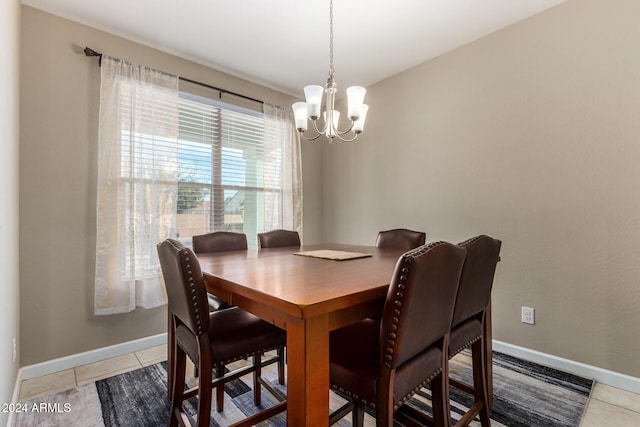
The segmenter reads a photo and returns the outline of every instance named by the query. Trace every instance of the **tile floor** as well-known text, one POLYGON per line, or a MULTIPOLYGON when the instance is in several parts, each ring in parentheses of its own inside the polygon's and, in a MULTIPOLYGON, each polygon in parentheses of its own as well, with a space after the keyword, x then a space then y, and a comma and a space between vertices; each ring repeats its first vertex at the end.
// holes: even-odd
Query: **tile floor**
MULTIPOLYGON (((27 400, 73 388, 77 386, 160 362, 166 359, 166 346, 159 346, 149 349, 55 373, 23 381, 21 385, 20 400, 27 400)), ((601 384, 596 384, 584 416, 581 427, 605 427, 609 426, 624 427, 640 426, 640 395, 632 393, 601 384)))

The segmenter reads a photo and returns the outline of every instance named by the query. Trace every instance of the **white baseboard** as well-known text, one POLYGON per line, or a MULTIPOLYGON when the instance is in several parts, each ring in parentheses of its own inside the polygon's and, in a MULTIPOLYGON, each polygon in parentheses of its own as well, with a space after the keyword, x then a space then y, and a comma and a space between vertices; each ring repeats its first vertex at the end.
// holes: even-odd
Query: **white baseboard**
POLYGON ((89 351, 22 367, 19 371, 18 377, 20 381, 29 379, 96 362, 142 350, 167 343, 167 333, 156 335, 89 351))
MULTIPOLYGON (((13 398, 14 403, 18 401, 21 381, 52 373, 119 356, 167 343, 167 333, 161 334, 73 355, 23 367, 18 371, 13 398)), ((597 382, 631 392, 640 394, 640 378, 630 376, 533 350, 500 341, 493 340, 493 350, 574 374, 593 379, 597 382)), ((12 426, 12 418, 10 414, 8 426, 12 426)))
MULTIPOLYGON (((12 398, 12 403, 18 403, 21 383, 25 380, 73 368, 87 364, 120 356, 160 345, 167 344, 167 333, 152 336, 72 355, 23 367, 18 370, 12 398)), ((15 425, 15 413, 10 411, 7 426, 12 427, 15 425)))
POLYGON ((493 350, 509 355, 584 377, 593 379, 597 382, 631 392, 640 394, 640 378, 634 377, 578 362, 510 344, 501 341, 493 340, 493 350))

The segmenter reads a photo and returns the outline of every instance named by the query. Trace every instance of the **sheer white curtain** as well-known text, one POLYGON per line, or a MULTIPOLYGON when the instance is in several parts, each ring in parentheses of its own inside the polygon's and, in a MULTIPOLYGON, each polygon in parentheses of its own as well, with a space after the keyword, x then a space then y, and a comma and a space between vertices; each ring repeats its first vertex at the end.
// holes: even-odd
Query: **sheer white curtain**
POLYGON ((179 100, 178 77, 104 55, 102 59, 100 100, 97 211, 97 240, 94 313, 99 315, 129 312, 137 306, 152 308, 166 303, 166 296, 156 250, 157 243, 170 236, 175 226, 178 172, 178 104, 179 100))
POLYGON ((281 195, 278 206, 265 204, 265 231, 281 228, 298 231, 302 239, 303 213, 303 188, 301 162, 301 143, 299 135, 296 129, 292 110, 264 103, 263 109, 265 125, 265 153, 270 153, 273 157, 273 165, 280 169, 281 189, 281 195))

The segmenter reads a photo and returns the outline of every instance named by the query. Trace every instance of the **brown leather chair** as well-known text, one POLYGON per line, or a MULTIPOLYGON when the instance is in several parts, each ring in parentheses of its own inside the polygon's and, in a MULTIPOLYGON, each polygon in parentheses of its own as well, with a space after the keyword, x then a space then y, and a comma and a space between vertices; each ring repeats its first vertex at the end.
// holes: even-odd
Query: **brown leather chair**
MULTIPOLYGON (((402 249, 407 251, 416 248, 425 244, 426 240, 426 233, 402 228, 397 229, 393 229, 379 232, 376 241, 376 247, 381 248, 393 248, 402 249)), ((371 319, 380 320, 380 316, 372 316, 371 319)))
POLYGON ((453 314, 449 345, 449 354, 450 358, 467 348, 471 348, 473 376, 473 386, 451 379, 450 384, 474 396, 474 403, 466 414, 465 413, 456 426, 466 426, 479 414, 482 427, 490 427, 488 397, 486 359, 488 340, 485 335, 485 326, 486 312, 489 305, 496 266, 499 260, 501 241, 485 235, 481 235, 458 244, 467 250, 467 254, 461 276, 453 314))
POLYGON ((297 231, 281 230, 274 230, 267 232, 258 234, 258 242, 259 248, 268 248, 292 246, 300 246, 301 243, 299 235, 297 231))
POLYGON ((376 247, 383 248, 395 248, 408 250, 416 248, 425 244, 426 240, 426 233, 407 229, 391 229, 393 230, 381 231, 378 234, 376 242, 376 247))
MULTIPOLYGON (((226 251, 245 250, 248 248, 246 235, 242 233, 219 231, 221 232, 213 232, 200 235, 194 235, 192 238, 192 244, 193 250, 196 254, 216 252, 226 251)), ((222 299, 208 292, 208 303, 211 311, 228 308, 230 305, 222 299)))
MULTIPOLYGON (((193 251, 174 240, 168 239, 157 245, 158 253, 167 291, 172 334, 175 339, 172 349, 172 362, 169 374, 172 378, 170 391, 171 401, 170 425, 174 426, 185 421, 189 425, 183 406, 183 401, 197 395, 198 399, 197 422, 199 427, 209 426, 211 406, 212 388, 222 389, 224 384, 252 372, 255 405, 261 405, 261 385, 270 390, 269 385, 260 378, 261 367, 276 362, 277 358, 261 361, 263 353, 286 345, 286 332, 236 307, 210 312, 208 308, 204 280, 199 263, 193 251), (185 368, 187 355, 199 368, 198 386, 185 391, 185 368), (218 371, 230 362, 253 357, 253 363, 212 380, 212 370, 218 371)), ((249 421, 244 425, 253 425, 256 421, 268 418, 286 409, 286 403, 282 402, 272 407, 249 421)), ((222 407, 217 405, 220 412, 222 407)))
MULTIPOLYGON (((230 251, 239 251, 248 249, 247 239, 245 233, 241 233, 222 231, 193 236, 192 241, 193 251, 197 254, 230 251)), ((232 306, 222 299, 208 292, 207 294, 209 310, 212 311, 228 308, 232 306)), ((278 376, 280 384, 284 384, 285 380, 284 346, 277 349, 279 361, 278 362, 278 376)), ((222 408, 223 402, 223 391, 220 387, 217 392, 218 405, 222 408)), ((195 376, 200 375, 197 366, 195 370, 195 376)), ((225 368, 221 368, 217 374, 222 374, 225 368)))
POLYGON ((332 414, 330 423, 337 421, 352 409, 353 426, 363 426, 365 405, 375 409, 377 426, 392 426, 395 412, 414 394, 431 381, 434 419, 434 425, 441 426, 448 425, 449 413, 447 360, 448 336, 460 276, 466 252, 464 248, 448 243, 436 242, 405 253, 398 259, 388 290, 381 323, 370 318, 334 331, 330 334, 330 381, 332 388, 351 399, 350 403, 332 414))
POLYGON ((243 233, 230 232, 224 231, 220 231, 197 235, 192 236, 192 242, 193 250, 196 254, 202 253, 241 250, 247 250, 248 248, 246 235, 243 233))

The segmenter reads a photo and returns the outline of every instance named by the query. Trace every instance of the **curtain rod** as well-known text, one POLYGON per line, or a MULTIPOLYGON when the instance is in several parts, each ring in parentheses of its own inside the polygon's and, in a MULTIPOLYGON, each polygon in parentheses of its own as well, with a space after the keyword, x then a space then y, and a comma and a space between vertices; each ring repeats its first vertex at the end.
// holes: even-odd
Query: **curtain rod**
MULTIPOLYGON (((264 104, 264 101, 254 98, 221 88, 204 83, 194 80, 180 76, 178 76, 179 80, 205 87, 219 92, 221 98, 223 93, 231 95, 245 99, 251 101, 262 104, 264 104)), ((85 47, 84 50, 85 55, 91 57, 99 57, 99 64, 101 67, 102 58, 103 54, 96 51, 88 47, 85 47)))

